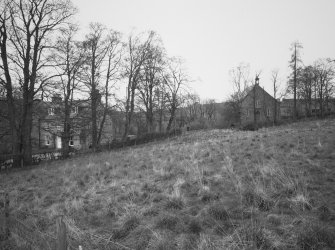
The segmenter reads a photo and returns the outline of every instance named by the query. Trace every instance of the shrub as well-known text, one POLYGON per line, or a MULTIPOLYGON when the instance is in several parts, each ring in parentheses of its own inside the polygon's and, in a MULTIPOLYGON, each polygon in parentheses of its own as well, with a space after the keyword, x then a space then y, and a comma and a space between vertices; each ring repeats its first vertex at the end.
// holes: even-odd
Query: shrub
POLYGON ((258 126, 257 128, 253 123, 249 123, 249 124, 243 126, 242 129, 242 130, 247 131, 253 131, 258 130, 258 126))

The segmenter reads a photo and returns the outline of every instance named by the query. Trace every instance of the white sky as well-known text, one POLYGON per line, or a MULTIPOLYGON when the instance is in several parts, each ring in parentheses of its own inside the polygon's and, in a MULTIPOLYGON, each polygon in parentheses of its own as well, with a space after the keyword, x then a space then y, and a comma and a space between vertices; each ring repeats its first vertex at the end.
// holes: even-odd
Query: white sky
POLYGON ((282 84, 285 85, 288 72, 288 63, 291 53, 289 49, 291 43, 298 40, 303 45, 302 56, 304 64, 311 64, 315 59, 327 57, 335 58, 335 0, 172 0, 71 0, 79 10, 77 18, 83 32, 90 22, 101 22, 109 28, 119 31, 127 35, 135 28, 138 32, 150 30, 156 31, 161 37, 169 56, 179 56, 185 59, 189 74, 194 81, 191 87, 203 98, 213 98, 220 102, 224 100, 233 92, 229 77, 229 70, 236 66, 241 62, 249 63, 251 67, 251 73, 253 77, 256 71, 262 71, 260 78, 260 85, 265 87, 268 92, 272 94, 271 71, 277 68, 282 79, 282 84))

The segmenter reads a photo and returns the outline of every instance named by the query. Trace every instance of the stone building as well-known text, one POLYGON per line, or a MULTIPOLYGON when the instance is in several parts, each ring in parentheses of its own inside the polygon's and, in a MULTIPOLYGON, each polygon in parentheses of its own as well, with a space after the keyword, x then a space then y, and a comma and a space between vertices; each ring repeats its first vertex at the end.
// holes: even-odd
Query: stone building
MULTIPOLYGON (((47 111, 46 115, 39 119, 38 129, 39 131, 38 138, 39 144, 39 148, 48 148, 57 150, 62 148, 62 136, 64 129, 64 123, 63 119, 64 113, 62 109, 64 105, 60 97, 53 97, 51 102, 45 102, 44 106, 47 111)), ((88 149, 92 143, 91 134, 91 115, 90 100, 73 100, 70 116, 70 131, 69 146, 74 149, 88 149)), ((123 131, 122 122, 122 116, 119 112, 109 109, 104 122, 100 144, 105 144, 117 138, 120 138, 123 131)), ((103 114, 103 107, 101 103, 99 103, 97 114, 98 119, 97 124, 99 129, 103 114)))
MULTIPOLYGON (((64 104, 62 98, 56 94, 50 101, 35 100, 34 107, 32 133, 31 132, 33 154, 52 151, 61 150, 62 146, 62 139, 64 128, 64 104)), ((76 149, 83 149, 88 148, 91 144, 91 112, 89 100, 74 100, 72 104, 72 109, 70 115, 70 139, 68 143, 71 148, 76 149)), ((114 139, 121 137, 123 132, 123 116, 120 112, 113 110, 108 110, 103 129, 100 144, 106 144, 114 139)), ((5 99, 0 99, 0 155, 11 154, 12 150, 11 134, 9 124, 6 118, 6 109, 7 105, 5 99)), ((98 129, 100 126, 100 122, 102 118, 103 106, 100 104, 98 108, 98 129)))
POLYGON ((240 117, 241 121, 241 126, 244 127, 250 125, 256 127, 273 124, 280 119, 280 103, 262 88, 259 86, 258 79, 256 79, 256 84, 252 88, 242 100, 241 105, 240 117))
MULTIPOLYGON (((313 99, 307 100, 301 99, 297 99, 296 102, 297 118, 300 118, 316 116, 325 116, 333 114, 335 114, 335 99, 331 98, 328 98, 320 102, 320 99, 313 99)), ((281 103, 280 108, 281 119, 292 119, 293 117, 294 103, 294 99, 283 99, 281 103)))

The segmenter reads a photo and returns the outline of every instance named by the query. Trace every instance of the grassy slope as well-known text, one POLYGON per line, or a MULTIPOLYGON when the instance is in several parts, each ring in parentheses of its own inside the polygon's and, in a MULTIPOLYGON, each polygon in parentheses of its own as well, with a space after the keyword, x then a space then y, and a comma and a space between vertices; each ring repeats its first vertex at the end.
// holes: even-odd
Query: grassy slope
MULTIPOLYGON (((1 175, 0 189, 9 190, 11 199, 11 213, 25 223, 34 226, 38 231, 52 234, 55 230, 55 218, 60 214, 66 215, 70 229, 100 235, 133 249, 278 249, 299 248, 304 249, 335 248, 334 228, 335 224, 335 120, 298 123, 283 127, 264 129, 257 132, 237 132, 224 130, 202 131, 189 133, 177 138, 160 142, 114 152, 102 153, 69 160, 47 163, 36 169, 1 175)), ((115 243, 100 249, 121 249, 115 243)))

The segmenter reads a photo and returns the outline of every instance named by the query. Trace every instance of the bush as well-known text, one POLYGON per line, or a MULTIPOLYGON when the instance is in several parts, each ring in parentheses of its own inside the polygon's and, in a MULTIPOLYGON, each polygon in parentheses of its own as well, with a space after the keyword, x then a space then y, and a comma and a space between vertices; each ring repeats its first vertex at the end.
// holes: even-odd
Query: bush
POLYGON ((242 130, 247 131, 255 131, 259 129, 257 128, 261 126, 258 126, 260 125, 256 126, 252 123, 250 123, 248 124, 243 126, 242 129, 242 130))
POLYGON ((190 123, 189 126, 190 130, 196 130, 207 129, 211 127, 211 125, 210 125, 208 120, 204 118, 200 118, 190 123))

